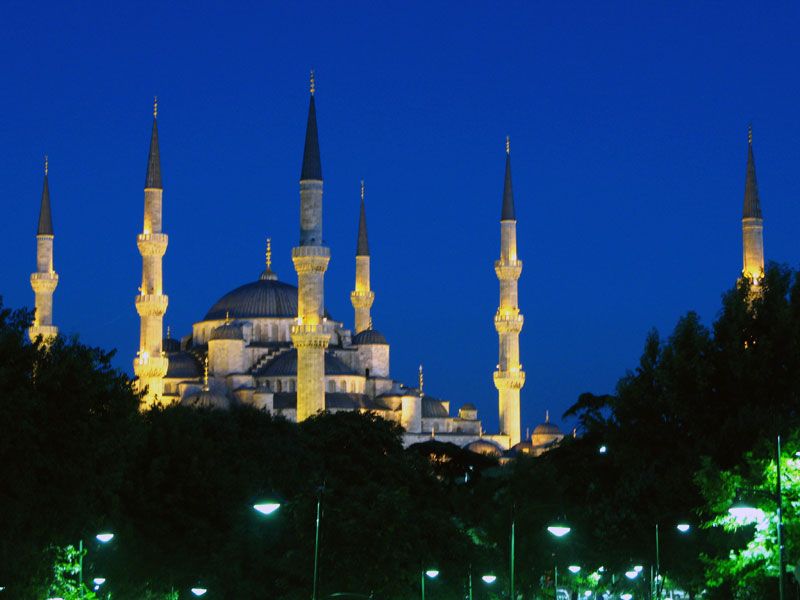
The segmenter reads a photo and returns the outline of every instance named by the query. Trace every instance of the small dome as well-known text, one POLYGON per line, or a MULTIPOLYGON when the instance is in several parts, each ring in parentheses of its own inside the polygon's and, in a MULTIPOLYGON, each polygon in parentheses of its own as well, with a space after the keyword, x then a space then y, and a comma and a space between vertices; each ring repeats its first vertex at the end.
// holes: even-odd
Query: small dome
POLYGON ((501 447, 491 441, 484 439, 478 439, 464 446, 464 449, 479 454, 490 456, 500 457, 503 452, 501 447))
POLYGON ((476 411, 477 409, 473 403, 465 403, 461 408, 461 410, 470 411, 476 411))
MULTIPOLYGON (((256 377, 297 376, 297 349, 291 349, 281 353, 272 360, 258 370, 255 374, 256 377)), ((324 368, 326 375, 360 375, 345 363, 330 352, 326 352, 324 368)))
POLYGON ((555 424, 548 422, 537 425, 533 432, 534 436, 540 435, 553 436, 560 436, 563 434, 555 424))
POLYGON ((181 405, 196 408, 206 408, 222 410, 227 410, 231 407, 231 402, 225 395, 205 389, 197 393, 187 396, 181 401, 181 405))
POLYGON ((196 359, 191 353, 180 351, 178 352, 170 352, 167 354, 168 362, 168 369, 165 378, 195 379, 201 377, 202 371, 196 359))
POLYGON ((386 338, 379 331, 372 329, 368 329, 360 332, 352 338, 352 343, 356 345, 388 345, 386 338))
POLYGON ((244 338, 242 333, 241 326, 234 323, 226 323, 214 329, 211 334, 209 340, 243 340, 244 338))

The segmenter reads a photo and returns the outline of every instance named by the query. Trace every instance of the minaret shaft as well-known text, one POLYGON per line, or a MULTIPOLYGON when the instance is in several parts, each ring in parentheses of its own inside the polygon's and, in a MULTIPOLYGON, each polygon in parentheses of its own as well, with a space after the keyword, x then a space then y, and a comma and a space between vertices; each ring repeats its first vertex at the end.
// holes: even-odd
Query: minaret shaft
POLYGON ((154 121, 144 196, 144 213, 143 232, 137 236, 137 244, 142 260, 142 276, 139 294, 135 300, 135 305, 140 318, 140 337, 139 348, 134 363, 134 371, 137 377, 137 386, 140 391, 146 391, 143 401, 143 408, 148 408, 160 400, 163 393, 163 379, 168 369, 168 360, 163 351, 163 318, 168 306, 168 297, 163 294, 163 274, 162 261, 168 245, 168 236, 162 232, 162 209, 163 191, 161 183, 157 125, 154 121))
POLYGON ((355 332, 359 333, 372 328, 370 311, 376 294, 371 290, 370 275, 370 254, 368 240, 364 199, 364 182, 361 181, 361 201, 357 240, 356 255, 355 289, 351 293, 351 300, 355 313, 355 332))
POLYGON ((298 354, 297 373, 297 399, 296 420, 300 422, 325 409, 325 352, 332 334, 325 318, 324 303, 324 275, 330 259, 330 250, 322 244, 322 205, 323 185, 320 162, 313 91, 312 86, 300 187, 300 245, 292 249, 292 258, 298 277, 298 311, 297 322, 292 328, 292 340, 298 354))
POLYGON ((510 156, 507 155, 504 197, 501 224, 501 246, 500 259, 495 262, 495 269, 499 282, 499 305, 495 318, 495 327, 498 333, 499 343, 499 356, 497 369, 494 374, 494 381, 498 392, 500 432, 509 436, 510 446, 521 442, 520 391, 525 381, 525 375, 520 362, 519 337, 524 321, 518 305, 518 282, 522 269, 522 262, 517 259, 516 224, 511 186, 510 156))

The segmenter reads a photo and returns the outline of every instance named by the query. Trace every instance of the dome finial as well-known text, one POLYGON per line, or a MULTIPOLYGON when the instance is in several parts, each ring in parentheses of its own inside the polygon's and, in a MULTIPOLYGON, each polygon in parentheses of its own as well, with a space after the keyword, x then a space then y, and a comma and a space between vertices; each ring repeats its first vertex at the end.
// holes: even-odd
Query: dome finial
POLYGON ((419 389, 420 397, 424 396, 424 379, 423 366, 421 363, 419 366, 418 377, 419 389))
POLYGON ((154 95, 153 110, 153 115, 154 119, 157 119, 158 111, 158 97, 154 95))
POLYGON ((549 418, 550 420, 549 413, 549 409, 546 409, 545 422, 545 423, 549 423, 549 418))
POLYGON ((507 135, 506 138, 505 147, 507 155, 510 155, 510 136, 507 135))
POLYGON ((46 176, 48 175, 49 167, 49 161, 48 156, 46 153, 44 156, 44 175, 46 176))
POLYGON ((226 310, 225 321, 225 323, 227 326, 230 322, 230 311, 228 310, 226 310))
POLYGON ((171 330, 169 324, 167 327, 166 333, 166 337, 167 339, 171 339, 171 330))
POLYGON ((748 123, 748 145, 752 145, 753 138, 752 129, 752 123, 748 123))
POLYGON ((205 356, 204 363, 203 386, 203 391, 209 391, 208 380, 209 370, 209 366, 208 355, 205 356))
POLYGON ((371 316, 370 315, 369 324, 369 330, 373 330, 373 321, 371 316))
POLYGON ((315 76, 314 71, 315 70, 311 69, 310 74, 310 94, 313 96, 315 93, 315 76))
POLYGON ((267 271, 271 270, 272 257, 271 242, 271 238, 267 238, 266 257, 266 267, 267 271))

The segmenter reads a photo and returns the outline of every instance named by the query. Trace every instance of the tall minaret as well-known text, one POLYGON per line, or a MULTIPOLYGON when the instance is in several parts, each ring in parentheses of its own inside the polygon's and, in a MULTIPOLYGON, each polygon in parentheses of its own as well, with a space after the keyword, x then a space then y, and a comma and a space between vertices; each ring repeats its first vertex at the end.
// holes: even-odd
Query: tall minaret
POLYGON ((748 152, 742 224, 743 242, 743 277, 748 278, 753 286, 759 286, 764 274, 763 225, 763 221, 758 191, 752 141, 752 127, 748 127, 748 152))
POLYGON ((323 245, 322 230, 322 204, 323 186, 314 97, 315 87, 314 75, 312 70, 310 85, 310 100, 303 160, 300 179, 300 243, 292 251, 292 258, 298 277, 298 313, 297 322, 292 328, 292 340, 298 354, 297 375, 297 422, 301 421, 325 409, 324 370, 324 355, 330 339, 331 331, 324 316, 324 275, 330 259, 330 249, 323 245))
POLYGON ((167 373, 168 361, 162 349, 163 317, 168 307, 168 297, 163 294, 162 269, 162 260, 168 244, 168 236, 162 232, 162 200, 163 190, 161 176, 157 121, 157 98, 154 102, 152 134, 149 152, 144 193, 145 199, 143 232, 137 236, 137 245, 142 258, 142 283, 135 301, 136 309, 140 317, 140 347, 134 362, 134 370, 137 377, 139 390, 148 389, 144 399, 144 409, 152 406, 163 393, 163 378, 167 373))
POLYGON ((511 447, 520 442, 521 436, 520 403, 520 391, 525 381, 525 374, 522 370, 519 358, 519 335, 523 325, 523 317, 518 308, 518 282, 522 269, 522 262, 517 259, 516 222, 512 186, 510 156, 510 140, 506 137, 506 154, 505 177, 501 218, 501 258, 495 262, 495 269, 500 285, 500 302, 495 318, 495 325, 499 338, 499 361, 494 376, 494 382, 499 394, 499 415, 500 433, 509 435, 511 447))
POLYGON ((364 198, 365 194, 364 182, 361 181, 361 201, 356 253, 356 266, 355 289, 351 293, 351 301, 355 311, 355 330, 357 334, 371 328, 371 320, 370 311, 375 295, 370 286, 370 257, 368 240, 364 198))
POLYGON ((52 223, 48 177, 48 160, 45 155, 44 170, 44 179, 37 233, 37 271, 30 276, 31 285, 35 294, 35 314, 33 323, 28 332, 32 342, 40 335, 45 343, 52 340, 58 333, 58 328, 53 325, 53 294, 58 284, 59 279, 53 265, 53 249, 54 235, 52 223))

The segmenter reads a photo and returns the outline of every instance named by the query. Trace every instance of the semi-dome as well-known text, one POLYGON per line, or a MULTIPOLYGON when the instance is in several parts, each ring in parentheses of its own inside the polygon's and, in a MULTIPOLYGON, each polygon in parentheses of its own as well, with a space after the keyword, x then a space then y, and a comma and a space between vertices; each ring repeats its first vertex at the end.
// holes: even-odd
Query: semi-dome
POLYGON ((367 345, 371 344, 376 345, 388 345, 386 338, 379 331, 372 329, 367 329, 356 334, 352 339, 352 343, 355 345, 367 345))
POLYGON ((165 378, 195 379, 201 376, 202 372, 197 360, 191 353, 182 351, 170 352, 167 354, 168 362, 168 369, 165 378))
POLYGON ((188 406, 195 408, 207 408, 223 410, 229 409, 231 405, 229 398, 223 394, 205 389, 187 396, 181 401, 181 405, 188 406))
POLYGON ((240 324, 229 322, 231 323, 226 323, 214 329, 211 334, 209 340, 242 340, 244 339, 240 324))
MULTIPOLYGON (((297 349, 290 349, 280 354, 261 368, 255 374, 256 377, 297 376, 297 349)), ((359 374, 341 360, 329 352, 325 352, 325 360, 324 369, 326 375, 357 375, 359 374)))

